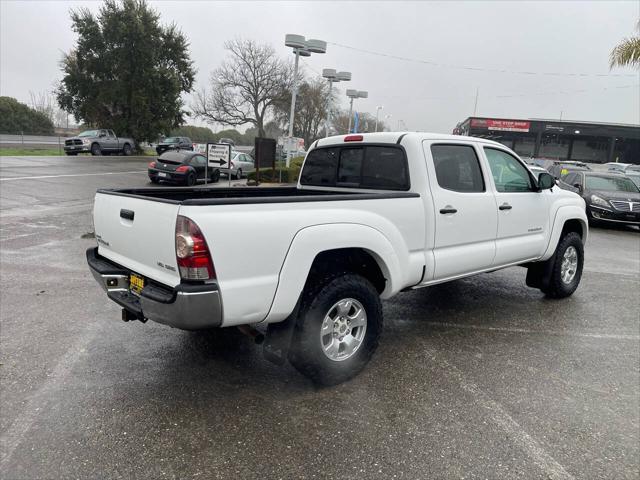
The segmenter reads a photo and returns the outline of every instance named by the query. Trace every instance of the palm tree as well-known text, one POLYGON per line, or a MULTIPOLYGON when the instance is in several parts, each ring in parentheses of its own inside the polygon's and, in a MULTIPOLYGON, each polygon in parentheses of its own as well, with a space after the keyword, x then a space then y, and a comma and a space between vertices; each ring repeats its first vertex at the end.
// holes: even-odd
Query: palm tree
MULTIPOLYGON (((640 67, 640 35, 627 38, 623 39, 623 41, 613 49, 610 55, 610 68, 613 68, 617 66, 625 66, 640 67)), ((640 34, 640 20, 636 27, 639 34, 640 34)))

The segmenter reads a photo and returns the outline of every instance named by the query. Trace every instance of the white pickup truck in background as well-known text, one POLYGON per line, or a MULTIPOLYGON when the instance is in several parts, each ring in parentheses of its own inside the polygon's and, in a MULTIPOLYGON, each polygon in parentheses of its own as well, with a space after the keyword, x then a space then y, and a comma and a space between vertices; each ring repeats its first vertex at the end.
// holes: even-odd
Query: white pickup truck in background
POLYGON ((515 265, 527 267, 527 284, 556 299, 572 295, 580 281, 588 229, 584 202, 577 194, 557 188, 551 175, 542 173, 537 179, 512 151, 500 144, 477 138, 434 134, 382 133, 330 137, 314 142, 306 157, 297 187, 189 188, 99 190, 95 196, 94 221, 98 247, 87 250, 87 260, 96 280, 123 309, 123 320, 152 320, 187 330, 241 325, 245 331, 264 324, 264 354, 273 361, 289 360, 298 370, 320 384, 335 384, 356 375, 366 364, 376 349, 383 322, 381 301, 407 289, 418 288, 515 265))

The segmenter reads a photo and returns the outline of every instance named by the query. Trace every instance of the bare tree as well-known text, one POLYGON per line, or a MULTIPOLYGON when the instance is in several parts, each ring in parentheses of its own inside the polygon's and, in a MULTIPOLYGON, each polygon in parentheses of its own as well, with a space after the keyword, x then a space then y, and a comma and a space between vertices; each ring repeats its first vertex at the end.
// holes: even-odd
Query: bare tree
MULTIPOLYGON (((375 131, 375 115, 365 112, 359 112, 359 120, 358 133, 371 133, 375 131)), ((349 112, 346 110, 333 117, 333 123, 338 134, 344 134, 348 132, 349 118, 349 112)), ((377 132, 385 131, 387 127, 382 120, 378 120, 377 132)), ((352 129, 354 126, 354 121, 352 117, 351 121, 352 129)))
POLYGON ((36 93, 32 91, 29 92, 30 98, 30 106, 35 110, 47 116, 47 117, 53 124, 55 120, 55 110, 57 109, 56 104, 53 98, 49 93, 45 91, 36 93))
POLYGON ((266 120, 273 109, 274 103, 290 90, 293 78, 293 70, 290 64, 283 61, 277 57, 272 46, 245 39, 235 39, 224 44, 230 54, 228 60, 224 61, 220 67, 212 72, 209 93, 204 89, 196 93, 192 109, 195 115, 209 122, 237 126, 249 123, 257 127, 259 136, 265 136, 264 126, 266 120))
MULTIPOLYGON (((307 147, 324 133, 328 103, 329 89, 328 83, 320 77, 308 80, 303 80, 299 88, 296 104, 294 124, 294 136, 303 138, 307 147)), ((287 95, 282 97, 276 104, 275 114, 280 123, 284 125, 288 124, 290 112, 291 93, 287 91, 287 95)), ((337 94, 335 88, 332 93, 332 101, 337 94)))

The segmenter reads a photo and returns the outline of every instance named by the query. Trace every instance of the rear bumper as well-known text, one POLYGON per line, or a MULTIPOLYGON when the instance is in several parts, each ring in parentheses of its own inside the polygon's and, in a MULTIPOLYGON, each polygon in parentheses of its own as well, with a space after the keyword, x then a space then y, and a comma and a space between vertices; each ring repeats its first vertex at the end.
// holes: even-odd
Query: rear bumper
POLYGON ((181 284, 173 288, 147 282, 139 296, 129 292, 129 276, 132 272, 118 265, 99 255, 96 248, 89 248, 86 253, 88 265, 95 279, 106 292, 109 298, 138 319, 143 320, 150 320, 184 330, 197 330, 218 327, 222 325, 222 307, 220 295, 217 284, 181 284))
POLYGON ((175 172, 168 172, 160 171, 156 169, 148 168, 148 176, 151 180, 155 180, 168 182, 181 184, 186 182, 187 175, 185 173, 175 172))

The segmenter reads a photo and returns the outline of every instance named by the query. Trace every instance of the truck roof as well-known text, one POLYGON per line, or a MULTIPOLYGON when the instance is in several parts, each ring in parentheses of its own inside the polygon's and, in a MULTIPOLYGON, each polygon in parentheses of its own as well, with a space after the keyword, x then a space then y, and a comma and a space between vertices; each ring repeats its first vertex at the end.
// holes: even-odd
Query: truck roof
POLYGON ((412 139, 420 141, 425 140, 439 140, 456 142, 465 141, 470 141, 499 146, 505 146, 500 143, 482 138, 438 133, 416 132, 389 132, 363 133, 338 135, 320 139, 313 144, 311 148, 340 144, 344 144, 345 137, 355 135, 362 136, 362 142, 373 143, 383 143, 396 144, 401 137, 404 140, 412 139))

